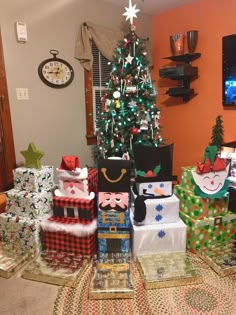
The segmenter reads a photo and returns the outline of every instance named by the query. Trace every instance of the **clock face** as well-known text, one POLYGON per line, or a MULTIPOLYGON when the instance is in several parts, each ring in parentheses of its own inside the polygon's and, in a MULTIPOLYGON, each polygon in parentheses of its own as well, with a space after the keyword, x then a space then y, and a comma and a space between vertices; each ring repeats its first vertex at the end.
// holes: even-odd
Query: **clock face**
POLYGON ((72 81, 74 77, 74 73, 73 69, 70 64, 63 60, 58 58, 52 58, 42 62, 39 66, 38 71, 38 73, 42 81, 49 86, 55 88, 63 88, 69 85, 72 81))

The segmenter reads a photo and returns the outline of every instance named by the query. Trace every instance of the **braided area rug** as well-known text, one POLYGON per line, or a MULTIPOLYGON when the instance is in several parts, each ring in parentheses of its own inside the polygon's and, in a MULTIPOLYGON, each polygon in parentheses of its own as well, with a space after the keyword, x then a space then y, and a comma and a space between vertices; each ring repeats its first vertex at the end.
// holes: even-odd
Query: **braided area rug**
POLYGON ((53 311, 53 315, 196 315, 236 315, 236 274, 225 277, 220 277, 196 255, 191 254, 192 258, 193 264, 198 267, 203 277, 203 284, 149 290, 145 290, 136 263, 132 263, 132 272, 133 282, 135 289, 135 299, 94 300, 89 300, 88 295, 91 273, 91 266, 88 267, 82 276, 78 279, 75 287, 61 287, 58 292, 53 311))

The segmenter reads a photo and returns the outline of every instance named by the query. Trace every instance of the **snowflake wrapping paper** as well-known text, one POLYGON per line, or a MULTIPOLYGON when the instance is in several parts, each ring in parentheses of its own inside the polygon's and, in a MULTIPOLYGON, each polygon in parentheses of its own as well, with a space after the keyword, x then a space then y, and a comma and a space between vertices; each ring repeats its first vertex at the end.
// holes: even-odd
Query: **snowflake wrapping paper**
POLYGON ((180 252, 186 252, 186 239, 187 227, 184 222, 180 219, 174 223, 150 225, 137 226, 133 224, 133 220, 131 215, 132 230, 131 228, 131 247, 134 258, 140 255, 146 255, 165 252, 173 252, 171 251, 180 252))
MULTIPOLYGON (((145 200, 146 210, 146 215, 145 219, 141 222, 140 223, 141 225, 158 224, 173 223, 178 221, 179 219, 179 200, 174 194, 170 197, 166 198, 151 199, 147 199, 145 200)), ((138 196, 134 195, 134 200, 136 196, 137 197, 138 196)), ((134 208, 131 209, 134 210, 134 208)))

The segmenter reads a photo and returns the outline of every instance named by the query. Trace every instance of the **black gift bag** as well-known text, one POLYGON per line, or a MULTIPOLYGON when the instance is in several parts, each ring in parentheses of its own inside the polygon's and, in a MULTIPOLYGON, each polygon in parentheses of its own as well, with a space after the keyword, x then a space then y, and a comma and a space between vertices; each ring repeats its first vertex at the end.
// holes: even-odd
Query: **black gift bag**
POLYGON ((103 192, 129 192, 130 190, 131 168, 131 162, 127 160, 115 159, 103 159, 98 161, 98 191, 103 192))

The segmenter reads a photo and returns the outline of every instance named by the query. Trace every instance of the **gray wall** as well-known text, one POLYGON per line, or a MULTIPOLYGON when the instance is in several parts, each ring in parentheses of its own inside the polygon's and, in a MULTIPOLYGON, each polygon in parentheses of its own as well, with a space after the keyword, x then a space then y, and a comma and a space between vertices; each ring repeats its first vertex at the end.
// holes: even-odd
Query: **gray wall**
MULTIPOLYGON (((41 161, 45 165, 59 166, 63 155, 79 155, 81 166, 93 165, 91 146, 87 146, 85 137, 86 129, 85 121, 84 72, 78 61, 74 57, 74 49, 77 36, 81 25, 85 20, 114 29, 123 29, 129 26, 123 15, 125 9, 98 0, 0 0, 0 21, 3 45, 8 88, 15 146, 17 163, 24 161, 20 151, 26 149, 30 142, 34 142, 37 148, 45 153, 41 161), (39 65, 43 60, 51 57, 49 50, 54 49, 59 50, 59 57, 66 60, 74 67, 75 77, 71 85, 63 89, 54 89, 47 86, 39 79, 37 71, 39 65), (27 24, 28 42, 23 44, 17 42, 15 32, 15 21, 25 22, 27 24), (29 100, 25 101, 16 100, 16 88, 29 88, 29 100)), ((137 34, 141 37, 150 37, 152 32, 152 17, 139 12, 137 22, 137 34)))

